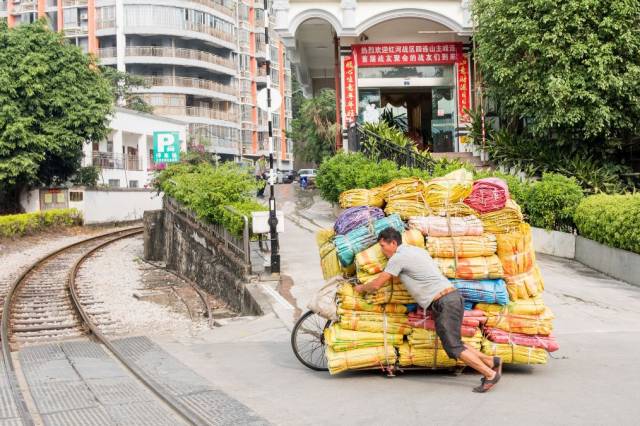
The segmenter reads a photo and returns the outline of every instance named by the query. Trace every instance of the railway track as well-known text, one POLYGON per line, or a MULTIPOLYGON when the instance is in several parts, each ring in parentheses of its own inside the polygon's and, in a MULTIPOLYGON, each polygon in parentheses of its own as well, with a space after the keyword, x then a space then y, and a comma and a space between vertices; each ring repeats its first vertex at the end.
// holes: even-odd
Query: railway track
POLYGON ((92 237, 64 247, 49 254, 35 262, 15 280, 9 289, 2 307, 1 331, 2 367, 13 396, 19 417, 25 425, 37 424, 38 415, 28 408, 26 384, 20 385, 11 352, 33 343, 46 343, 85 338, 98 343, 108 350, 143 386, 149 390, 187 424, 201 425, 210 424, 208 420, 174 396, 122 353, 122 349, 112 343, 106 335, 114 324, 108 313, 101 308, 101 301, 93 299, 90 294, 77 287, 76 278, 81 265, 95 253, 113 243, 143 233, 142 227, 124 229, 92 237))

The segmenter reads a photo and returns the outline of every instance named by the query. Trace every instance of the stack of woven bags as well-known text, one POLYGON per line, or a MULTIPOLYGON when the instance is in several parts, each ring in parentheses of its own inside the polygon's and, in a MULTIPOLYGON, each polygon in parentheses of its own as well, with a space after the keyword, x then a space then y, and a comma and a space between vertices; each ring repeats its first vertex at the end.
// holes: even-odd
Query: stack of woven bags
POLYGON ((465 314, 461 332, 465 343, 487 354, 500 356, 505 363, 542 364, 547 362, 547 353, 559 349, 551 334, 553 315, 542 300, 543 280, 535 260, 530 227, 525 223, 519 206, 510 198, 507 185, 500 179, 490 178, 474 181, 471 172, 462 169, 426 182, 417 178, 399 179, 377 188, 346 191, 340 195, 340 206, 346 209, 338 218, 333 229, 320 231, 317 236, 324 279, 342 275, 345 279, 338 289, 336 298, 338 319, 325 332, 329 370, 333 374, 352 369, 402 367, 446 368, 464 365, 447 357, 436 334, 433 314, 418 307, 399 279, 391 280, 375 293, 364 295, 354 292, 354 284, 370 282, 385 269, 387 261, 377 241, 378 234, 389 226, 402 232, 403 243, 426 249, 444 274, 465 298, 465 314))

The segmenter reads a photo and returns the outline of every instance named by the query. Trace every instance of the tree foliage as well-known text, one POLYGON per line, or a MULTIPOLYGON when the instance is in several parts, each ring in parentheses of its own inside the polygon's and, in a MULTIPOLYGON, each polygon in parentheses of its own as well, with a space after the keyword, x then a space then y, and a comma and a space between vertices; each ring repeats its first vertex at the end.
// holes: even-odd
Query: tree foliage
POLYGON ((134 92, 135 89, 141 87, 146 88, 148 86, 144 79, 144 77, 123 72, 121 72, 114 68, 109 66, 102 66, 101 70, 104 76, 109 80, 114 98, 117 102, 121 102, 126 108, 145 113, 153 113, 153 107, 146 102, 140 94, 134 92))
POLYGON ((557 144, 578 143, 602 144, 604 140, 616 137, 624 139, 639 134, 640 124, 640 0, 634 0, 476 0, 474 4, 477 26, 477 55, 489 95, 497 101, 504 116, 517 119, 526 119, 527 127, 534 136, 549 138, 557 144))
MULTIPOLYGON (((16 194, 20 187, 32 184, 47 184, 63 182, 79 168, 83 143, 101 140, 107 135, 107 115, 111 110, 113 99, 108 81, 102 75, 93 57, 85 54, 78 48, 67 43, 61 34, 49 30, 43 20, 29 25, 21 25, 14 29, 8 29, 6 23, 0 22, 0 192, 16 194)), ((12 210, 4 205, 4 210, 12 210)))
POLYGON ((303 101, 297 114, 292 121, 292 128, 289 137, 295 141, 294 150, 295 156, 304 161, 308 161, 320 164, 324 158, 332 155, 335 151, 335 140, 337 128, 336 119, 336 106, 335 91, 328 89, 323 89, 317 96, 303 101))

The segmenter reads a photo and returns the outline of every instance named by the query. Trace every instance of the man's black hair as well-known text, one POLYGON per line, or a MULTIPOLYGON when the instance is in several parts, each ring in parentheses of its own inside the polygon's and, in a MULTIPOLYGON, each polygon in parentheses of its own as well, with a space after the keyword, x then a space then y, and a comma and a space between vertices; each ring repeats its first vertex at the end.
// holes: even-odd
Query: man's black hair
POLYGON ((396 229, 392 227, 388 227, 381 231, 378 237, 378 242, 383 240, 387 243, 394 241, 396 241, 399 247, 402 243, 402 237, 400 233, 396 229))

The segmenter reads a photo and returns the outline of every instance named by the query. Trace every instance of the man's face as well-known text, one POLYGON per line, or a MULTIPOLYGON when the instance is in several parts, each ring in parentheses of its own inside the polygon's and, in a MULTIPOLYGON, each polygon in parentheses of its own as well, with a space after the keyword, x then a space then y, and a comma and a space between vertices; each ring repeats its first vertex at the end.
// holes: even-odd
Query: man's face
POLYGON ((394 241, 388 242, 383 239, 382 238, 379 242, 379 243, 381 247, 383 254, 388 258, 392 257, 395 253, 397 249, 398 245, 396 241, 394 241))

